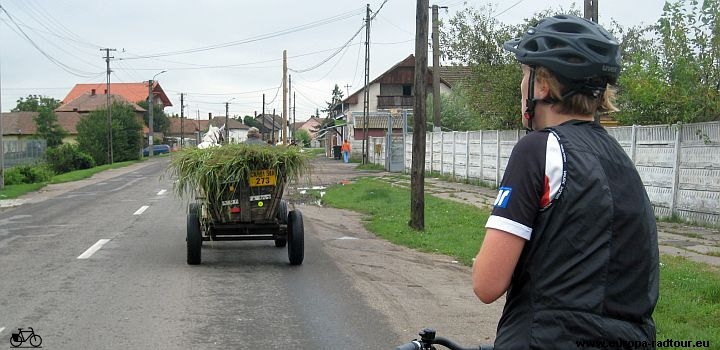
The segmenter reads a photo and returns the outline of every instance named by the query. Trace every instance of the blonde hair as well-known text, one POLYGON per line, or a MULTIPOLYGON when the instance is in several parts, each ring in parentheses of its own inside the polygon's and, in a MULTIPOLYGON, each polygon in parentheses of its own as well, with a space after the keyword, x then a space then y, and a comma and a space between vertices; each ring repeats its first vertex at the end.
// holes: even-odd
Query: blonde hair
POLYGON ((567 114, 593 115, 597 112, 602 113, 613 112, 619 110, 614 104, 616 96, 616 90, 612 86, 608 84, 602 96, 596 98, 582 94, 575 94, 567 98, 562 99, 564 87, 552 72, 544 67, 536 67, 536 81, 539 82, 545 81, 549 87, 549 97, 557 101, 554 105, 558 113, 567 114))

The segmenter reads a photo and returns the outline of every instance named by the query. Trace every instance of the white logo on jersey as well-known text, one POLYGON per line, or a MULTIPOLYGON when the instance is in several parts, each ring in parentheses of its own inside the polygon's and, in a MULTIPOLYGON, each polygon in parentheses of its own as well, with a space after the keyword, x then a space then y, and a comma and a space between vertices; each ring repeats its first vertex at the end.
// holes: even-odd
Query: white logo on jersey
POLYGON ((500 186, 498 195, 495 200, 494 205, 496 207, 502 208, 506 208, 510 198, 512 192, 512 188, 508 187, 501 187, 500 186))

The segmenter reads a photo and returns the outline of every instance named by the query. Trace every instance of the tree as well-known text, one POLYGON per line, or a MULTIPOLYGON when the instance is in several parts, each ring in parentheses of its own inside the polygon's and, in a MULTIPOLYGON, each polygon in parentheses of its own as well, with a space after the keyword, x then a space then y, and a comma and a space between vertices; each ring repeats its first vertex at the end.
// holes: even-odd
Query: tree
MULTIPOLYGON (((114 102, 111 108, 112 114, 112 127, 113 161, 139 160, 143 143, 143 127, 135 113, 134 109, 129 104, 114 102)), ((107 155, 108 151, 107 110, 101 109, 92 112, 82 118, 77 125, 78 135, 77 140, 80 150, 92 156, 98 166, 108 163, 107 155)))
MULTIPOLYGON (((330 102, 326 102, 327 106, 327 108, 321 111, 324 112, 329 112, 333 111, 338 104, 342 103, 343 95, 342 91, 336 83, 333 90, 331 93, 331 100, 330 102)), ((319 112, 317 110, 315 114, 319 116, 319 112)), ((336 115, 328 115, 328 117, 333 117, 336 115)))
POLYGON ((250 127, 258 127, 258 122, 253 116, 247 115, 242 119, 243 124, 244 124, 250 127))
POLYGON ((45 107, 52 111, 59 107, 62 103, 61 101, 53 98, 40 95, 28 95, 28 98, 18 98, 16 107, 11 110, 13 112, 19 112, 23 111, 34 112, 39 112, 41 107, 45 107))
POLYGON ((310 147, 311 145, 311 136, 309 132, 307 130, 303 129, 297 129, 294 134, 294 138, 300 142, 303 147, 310 147))
MULTIPOLYGON (((169 131, 170 123, 168 118, 164 111, 164 109, 161 105, 153 104, 153 131, 166 133, 169 131)), ((148 102, 146 100, 136 103, 141 107, 148 110, 148 102)), ((145 125, 149 125, 149 113, 145 112, 143 119, 145 125)))
POLYGON ((59 125, 57 116, 49 106, 44 105, 39 107, 38 114, 34 119, 37 126, 36 136, 37 138, 46 140, 46 144, 48 148, 54 148, 62 145, 64 136, 67 136, 67 132, 59 125))

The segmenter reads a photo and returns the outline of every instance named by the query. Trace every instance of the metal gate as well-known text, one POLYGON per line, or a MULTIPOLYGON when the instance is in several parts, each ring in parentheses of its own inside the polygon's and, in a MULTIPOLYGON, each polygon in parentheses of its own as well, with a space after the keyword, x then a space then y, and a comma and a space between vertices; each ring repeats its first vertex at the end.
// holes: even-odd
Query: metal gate
POLYGON ((404 110, 400 115, 388 115, 388 129, 386 135, 385 146, 385 170, 391 172, 405 172, 405 136, 407 133, 407 117, 408 111, 404 110), (402 125, 402 133, 393 133, 393 128, 402 125))

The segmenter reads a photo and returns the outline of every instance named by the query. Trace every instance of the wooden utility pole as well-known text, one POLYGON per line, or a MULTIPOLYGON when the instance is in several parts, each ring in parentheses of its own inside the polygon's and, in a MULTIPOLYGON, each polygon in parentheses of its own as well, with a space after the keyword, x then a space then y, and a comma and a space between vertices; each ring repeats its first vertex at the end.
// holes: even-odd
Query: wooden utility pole
POLYGON ((416 13, 415 69, 414 88, 414 106, 413 117, 414 121, 411 172, 411 215, 410 226, 417 230, 424 230, 424 186, 425 164, 426 130, 426 86, 427 66, 428 16, 429 0, 417 0, 416 13))
POLYGON ((598 0, 585 0, 584 3, 584 18, 592 21, 596 23, 598 23, 598 0))
POLYGON ((287 140, 288 110, 288 106, 287 102, 288 96, 288 87, 287 83, 288 83, 287 79, 288 75, 287 60, 287 51, 283 49, 283 109, 282 113, 283 119, 282 138, 283 144, 287 145, 287 140))

